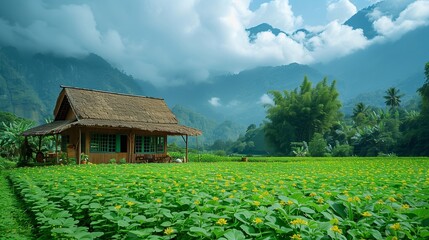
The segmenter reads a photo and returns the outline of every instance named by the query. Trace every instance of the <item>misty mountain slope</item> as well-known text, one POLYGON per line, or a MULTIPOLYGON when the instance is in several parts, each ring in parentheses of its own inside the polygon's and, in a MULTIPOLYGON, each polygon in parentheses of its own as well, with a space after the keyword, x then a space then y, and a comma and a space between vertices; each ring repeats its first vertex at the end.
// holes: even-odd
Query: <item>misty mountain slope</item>
POLYGON ((62 85, 110 91, 124 93, 130 93, 143 95, 143 92, 135 79, 114 68, 103 59, 93 53, 81 59, 58 57, 52 55, 38 54, 31 56, 21 54, 15 48, 5 47, 0 50, 0 56, 1 60, 0 65, 0 97, 2 101, 0 105, 0 110, 11 112, 21 117, 29 118, 42 123, 44 118, 52 117, 52 112, 62 85))
POLYGON ((372 15, 374 11, 379 15, 390 16, 394 20, 398 18, 400 14, 408 5, 415 0, 391 0, 387 1, 381 1, 375 4, 363 9, 359 11, 343 24, 353 27, 353 29, 362 29, 366 38, 371 39, 379 35, 374 28, 373 24, 374 18, 372 15))
POLYGON ((261 96, 272 90, 292 90, 300 85, 306 75, 314 83, 322 80, 324 75, 309 66, 297 64, 291 64, 286 66, 268 67, 261 67, 249 70, 243 71, 237 74, 233 74, 221 75, 213 77, 207 83, 189 84, 182 86, 159 89, 159 94, 165 97, 167 103, 172 102, 185 106, 189 106, 193 110, 218 121, 231 120, 246 126, 252 123, 260 123, 265 117, 265 109, 261 100, 261 96), (214 105, 208 101, 213 98, 219 98, 219 105, 214 105))
MULTIPOLYGON (((22 65, 14 60, 9 58, 8 53, 0 51, 0 110, 8 112, 12 112, 19 116, 34 119, 39 119, 40 115, 47 114, 46 105, 42 102, 33 88, 29 87, 25 78, 19 71, 19 68, 22 68, 22 65)), ((9 54, 17 54, 11 51, 9 54)))
MULTIPOLYGON (((218 139, 234 141, 238 138, 240 134, 244 132, 246 128, 243 126, 238 124, 231 121, 224 121, 220 123, 211 119, 184 106, 177 105, 172 108, 172 112, 174 113, 180 124, 194 127, 199 129, 203 132, 202 136, 199 136, 198 139, 200 146, 205 145, 211 145, 214 141, 218 139)), ((170 137, 168 142, 174 142, 179 145, 183 145, 183 140, 179 137, 170 137)), ((196 147, 197 138, 191 138, 190 143, 192 147, 196 147)))
POLYGON ((375 44, 365 49, 345 57, 330 62, 326 64, 319 64, 311 66, 321 71, 334 76, 338 81, 338 87, 343 99, 350 99, 361 93, 369 92, 377 90, 384 90, 389 87, 403 85, 405 80, 409 80, 408 85, 404 92, 408 94, 414 94, 423 82, 423 71, 425 63, 429 61, 429 49, 427 45, 429 41, 429 27, 422 27, 408 33, 401 38, 395 41, 391 41, 379 44, 375 44), (422 80, 419 84, 419 78, 422 80))

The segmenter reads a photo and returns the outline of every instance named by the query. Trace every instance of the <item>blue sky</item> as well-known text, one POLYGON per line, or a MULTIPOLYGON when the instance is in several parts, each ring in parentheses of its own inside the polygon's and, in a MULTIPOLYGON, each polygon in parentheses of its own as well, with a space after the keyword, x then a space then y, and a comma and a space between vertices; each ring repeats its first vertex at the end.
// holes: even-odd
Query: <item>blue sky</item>
MULTIPOLYGON (((318 25, 325 24, 330 21, 327 17, 327 7, 329 3, 334 2, 331 0, 289 0, 289 2, 292 7, 293 12, 297 15, 302 16, 304 20, 304 24, 309 25, 318 25)), ((350 2, 354 4, 358 10, 365 8, 377 2, 376 0, 351 0, 350 2)), ((252 0, 249 7, 251 10, 255 10, 263 3, 268 2, 271 0, 252 0)))
POLYGON ((378 37, 367 39, 362 30, 342 24, 359 10, 375 2, 367 0, 272 0, 261 4, 260 0, 122 0, 14 0, 12 1, 0 1, 0 46, 13 46, 25 51, 36 53, 49 53, 61 56, 74 57, 83 57, 90 53, 94 53, 102 57, 112 64, 139 79, 150 82, 159 87, 207 81, 213 73, 234 73, 260 66, 278 66, 292 63, 311 64, 329 61, 349 55, 367 48, 372 45, 396 40, 416 28, 429 26, 429 0, 387 0, 389 6, 399 3, 394 17, 380 6, 368 13, 378 37), (266 22, 288 33, 275 35, 270 32, 260 32, 254 41, 250 42, 246 29, 266 22), (303 27, 313 33, 295 32, 303 27))

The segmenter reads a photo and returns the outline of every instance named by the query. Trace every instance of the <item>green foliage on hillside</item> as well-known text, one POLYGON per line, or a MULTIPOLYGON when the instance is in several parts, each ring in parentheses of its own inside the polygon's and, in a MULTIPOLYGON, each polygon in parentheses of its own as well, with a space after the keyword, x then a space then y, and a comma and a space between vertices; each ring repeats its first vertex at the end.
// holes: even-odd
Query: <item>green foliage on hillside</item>
POLYGON ((141 88, 132 76, 128 76, 121 71, 113 67, 103 59, 95 54, 91 54, 82 58, 67 58, 44 54, 37 54, 33 56, 28 56, 20 53, 14 48, 8 47, 0 48, 0 110, 10 112, 22 117, 34 120, 40 123, 46 118, 51 117, 52 113, 61 85, 80 87, 102 90, 126 93, 142 94, 141 88))

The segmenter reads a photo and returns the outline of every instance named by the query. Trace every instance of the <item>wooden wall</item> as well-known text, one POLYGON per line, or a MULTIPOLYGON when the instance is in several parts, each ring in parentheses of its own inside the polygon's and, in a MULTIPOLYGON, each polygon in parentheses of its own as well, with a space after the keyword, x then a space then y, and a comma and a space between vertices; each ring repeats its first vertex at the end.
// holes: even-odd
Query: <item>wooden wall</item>
MULTIPOLYGON (((163 134, 155 135, 154 133, 142 131, 134 131, 127 129, 101 128, 90 128, 82 127, 80 128, 74 128, 64 131, 61 135, 70 135, 69 144, 70 148, 67 149, 68 157, 75 157, 78 163, 79 155, 82 152, 86 153, 89 157, 89 161, 96 164, 103 163, 109 163, 109 160, 113 158, 117 160, 117 163, 120 159, 125 158, 128 163, 133 163, 137 154, 134 153, 134 143, 135 135, 152 136, 164 136, 167 140, 167 134, 163 134), (119 153, 90 153, 90 137, 92 133, 109 134, 114 134, 127 135, 127 152, 119 153), (85 138, 85 144, 84 149, 79 150, 80 142, 79 135, 85 138)), ((161 156, 165 156, 167 152, 167 141, 164 149, 164 153, 154 154, 158 157, 161 156)))

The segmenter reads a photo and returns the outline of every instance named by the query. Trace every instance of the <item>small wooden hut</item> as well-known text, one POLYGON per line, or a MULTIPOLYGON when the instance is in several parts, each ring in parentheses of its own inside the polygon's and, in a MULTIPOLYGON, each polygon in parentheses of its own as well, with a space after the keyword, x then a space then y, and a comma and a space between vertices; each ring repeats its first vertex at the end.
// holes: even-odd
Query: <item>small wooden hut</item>
POLYGON ((181 125, 166 104, 163 99, 78 88, 61 86, 62 90, 58 97, 54 111, 54 121, 28 130, 23 133, 24 136, 43 136, 50 135, 61 136, 61 150, 70 158, 76 158, 78 164, 81 163, 81 152, 89 156, 89 161, 93 163, 108 163, 110 159, 126 159, 128 163, 141 162, 163 162, 168 161, 167 150, 167 136, 182 136, 186 145, 186 161, 188 157, 188 136, 194 136, 201 135, 202 131, 181 125))

